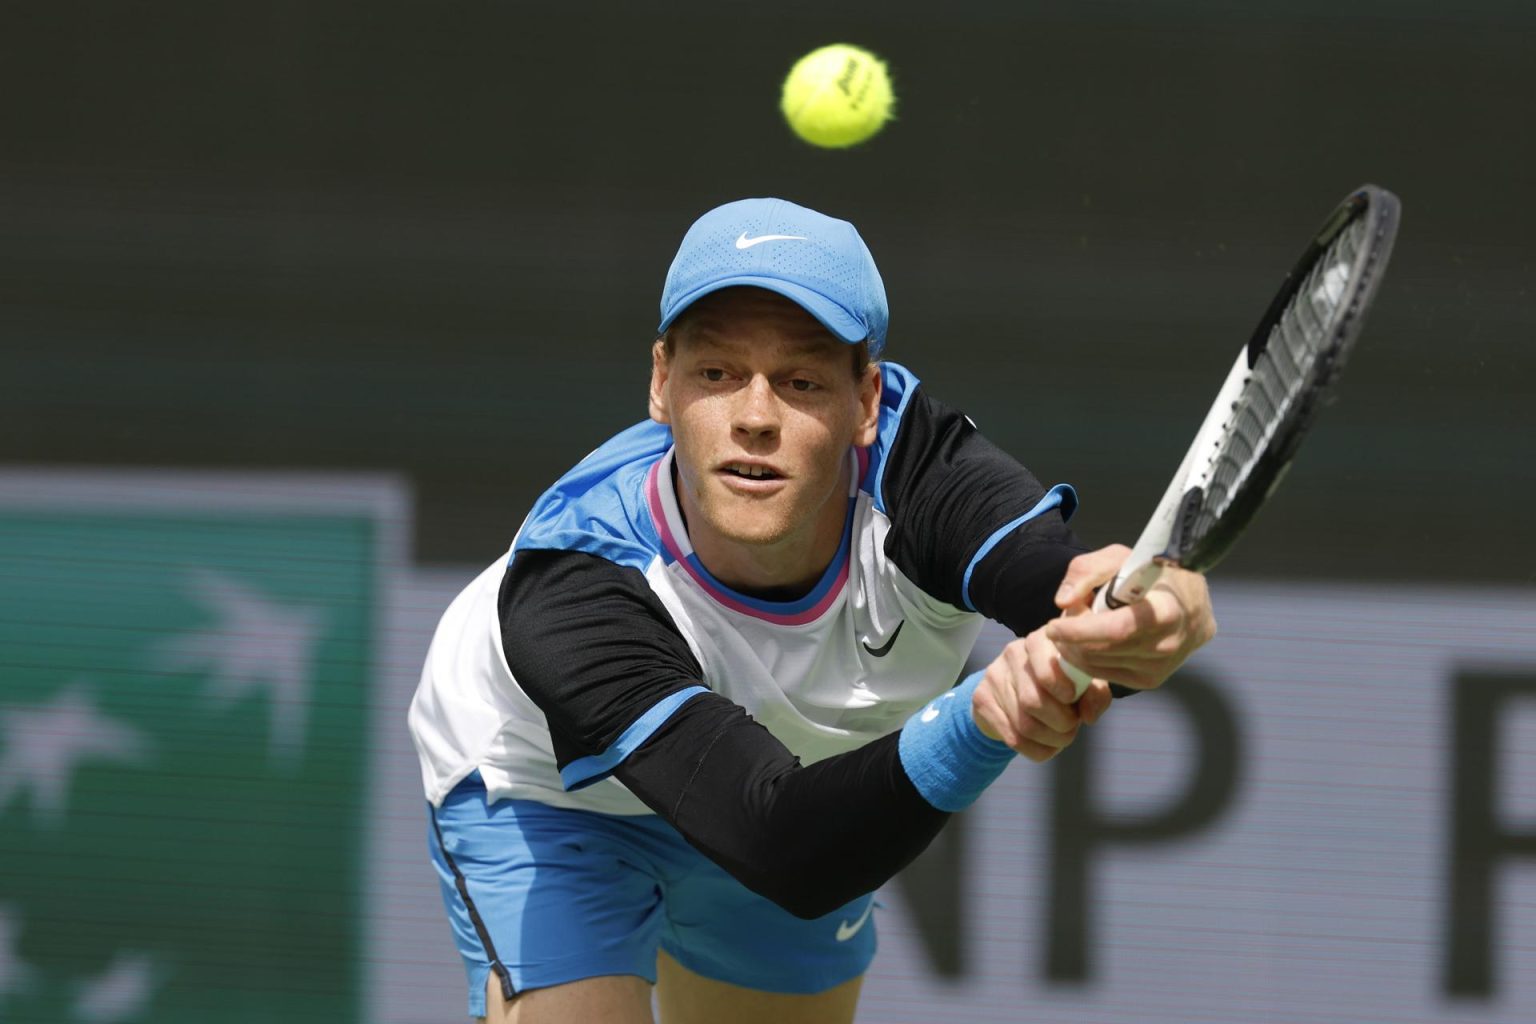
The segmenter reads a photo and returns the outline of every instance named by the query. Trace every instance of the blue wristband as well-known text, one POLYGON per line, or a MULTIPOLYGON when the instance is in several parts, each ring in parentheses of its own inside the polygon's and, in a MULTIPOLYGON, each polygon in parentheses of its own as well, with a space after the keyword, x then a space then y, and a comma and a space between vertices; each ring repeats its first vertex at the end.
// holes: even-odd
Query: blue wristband
POLYGON ((986 736, 976 724, 972 714, 972 696, 983 675, 978 672, 966 678, 959 686, 935 699, 905 722, 899 737, 899 757, 905 772, 923 798, 937 809, 948 812, 959 811, 973 803, 987 786, 997 779, 1017 755, 1006 744, 986 736))

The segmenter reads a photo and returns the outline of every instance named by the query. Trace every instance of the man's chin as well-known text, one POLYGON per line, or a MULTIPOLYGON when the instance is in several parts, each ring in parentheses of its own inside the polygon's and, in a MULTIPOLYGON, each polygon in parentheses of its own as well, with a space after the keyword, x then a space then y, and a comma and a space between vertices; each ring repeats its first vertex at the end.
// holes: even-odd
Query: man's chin
POLYGON ((761 507, 754 507, 755 503, 732 501, 720 503, 705 513, 711 531, 721 539, 736 544, 753 547, 766 547, 783 540, 790 532, 789 525, 782 516, 773 514, 761 507))

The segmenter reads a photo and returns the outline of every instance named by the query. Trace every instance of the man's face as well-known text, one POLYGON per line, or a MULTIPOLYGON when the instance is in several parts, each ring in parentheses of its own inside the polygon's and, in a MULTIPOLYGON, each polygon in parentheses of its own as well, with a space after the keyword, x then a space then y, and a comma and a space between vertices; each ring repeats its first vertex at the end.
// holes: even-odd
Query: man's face
POLYGON ((762 289, 737 287, 707 296, 689 310, 669 356, 661 342, 655 345, 650 405, 652 419, 672 427, 682 502, 691 538, 702 555, 711 540, 760 547, 781 546, 788 556, 824 546, 825 537, 840 538, 850 482, 847 473, 849 446, 868 446, 875 440, 880 389, 878 369, 872 366, 856 379, 849 348, 794 302, 762 289))

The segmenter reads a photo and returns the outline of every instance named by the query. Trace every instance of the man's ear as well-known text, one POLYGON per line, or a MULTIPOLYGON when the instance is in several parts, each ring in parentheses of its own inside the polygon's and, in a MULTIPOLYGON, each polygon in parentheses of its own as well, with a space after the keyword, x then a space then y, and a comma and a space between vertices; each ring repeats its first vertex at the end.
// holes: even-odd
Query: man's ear
POLYGON ((671 370, 664 340, 658 337, 653 344, 652 352, 653 360, 649 397, 649 417, 658 424, 669 425, 671 421, 666 391, 666 384, 671 370))
POLYGON ((860 447, 868 447, 874 443, 878 435, 880 401, 883 387, 882 376, 878 363, 872 363, 865 368, 859 387, 860 417, 855 429, 854 444, 860 447))

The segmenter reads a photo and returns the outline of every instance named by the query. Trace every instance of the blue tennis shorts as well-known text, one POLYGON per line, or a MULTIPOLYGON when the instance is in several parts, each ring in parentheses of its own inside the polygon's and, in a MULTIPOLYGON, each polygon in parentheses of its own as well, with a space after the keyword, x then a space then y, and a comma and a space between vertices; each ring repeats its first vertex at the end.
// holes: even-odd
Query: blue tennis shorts
POLYGON ((605 975, 636 975, 655 983, 658 947, 695 973, 734 985, 780 993, 817 994, 865 973, 876 948, 872 895, 866 895, 823 917, 803 921, 746 888, 691 847, 672 826, 655 816, 616 816, 559 808, 524 800, 488 802, 478 772, 459 784, 436 810, 429 807, 429 847, 450 921, 467 972, 469 1015, 484 1016, 488 976, 495 971, 506 999, 521 991, 605 975))

